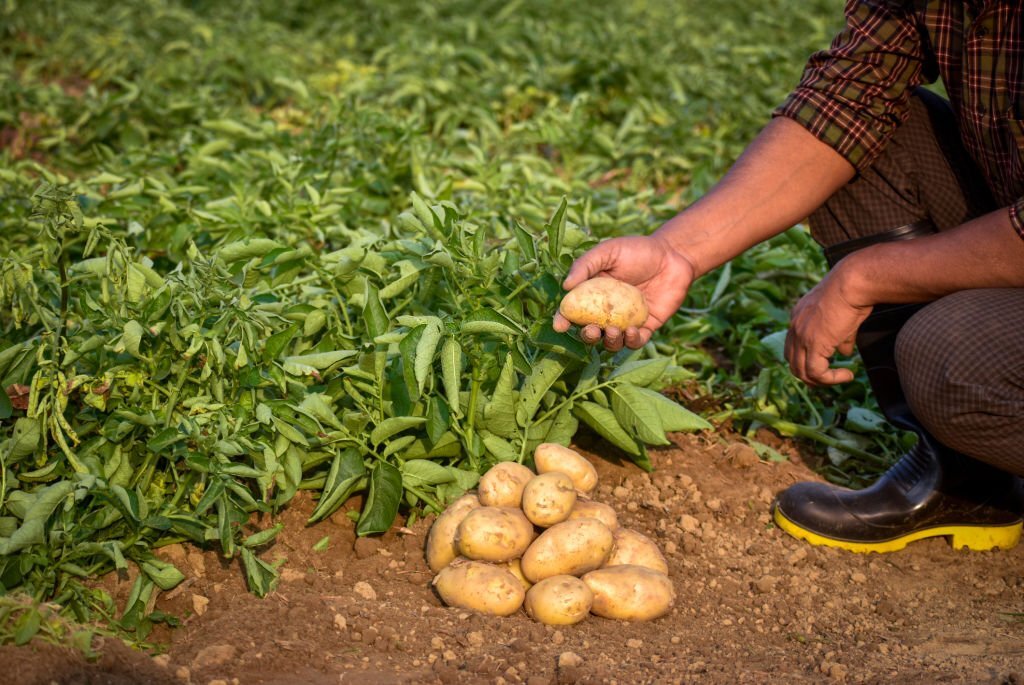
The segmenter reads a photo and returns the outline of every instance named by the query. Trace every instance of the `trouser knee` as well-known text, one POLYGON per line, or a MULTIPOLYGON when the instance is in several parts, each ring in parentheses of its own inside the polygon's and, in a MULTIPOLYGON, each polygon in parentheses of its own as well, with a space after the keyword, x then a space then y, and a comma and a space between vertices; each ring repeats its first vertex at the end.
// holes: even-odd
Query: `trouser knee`
POLYGON ((919 311, 904 326, 897 339, 895 351, 896 364, 907 403, 921 425, 942 443, 969 456, 1015 473, 1024 474, 1024 453, 1019 449, 1024 435, 1024 374, 1020 353, 1024 347, 1018 327, 997 315, 1001 305, 1014 306, 1021 296, 1021 290, 963 290, 940 299, 919 311))

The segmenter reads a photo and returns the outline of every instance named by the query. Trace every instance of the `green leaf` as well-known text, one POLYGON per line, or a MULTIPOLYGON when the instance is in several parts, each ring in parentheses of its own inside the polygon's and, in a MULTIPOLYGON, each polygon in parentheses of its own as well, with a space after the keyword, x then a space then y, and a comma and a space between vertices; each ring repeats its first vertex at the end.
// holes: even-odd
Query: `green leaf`
POLYGON ((572 405, 566 402, 558 412, 549 430, 544 439, 544 442, 550 442, 568 446, 578 429, 578 420, 572 413, 572 405))
POLYGON ((618 422, 615 415, 611 410, 589 401, 581 401, 576 403, 572 412, 582 421, 601 436, 633 457, 638 457, 642 454, 641 447, 623 428, 618 422))
POLYGON ((516 378, 513 357, 508 353, 494 388, 492 398, 484 407, 484 421, 488 430, 498 436, 505 438, 510 438, 518 434, 518 427, 516 422, 515 399, 515 388, 516 378))
POLYGON ((399 343, 399 349, 402 360, 403 377, 410 402, 418 400, 422 387, 417 383, 415 372, 417 359, 416 354, 418 344, 427 328, 427 324, 421 324, 410 330, 399 343))
POLYGON ((368 337, 371 340, 387 332, 390 327, 390 322, 387 314, 380 300, 377 289, 367 279, 364 291, 364 303, 362 314, 368 337))
POLYGON ((157 454, 162 453, 176 443, 185 440, 188 436, 176 427, 168 427, 162 429, 147 442, 147 448, 151 451, 157 454))
POLYGON ((671 443, 665 437, 657 409, 651 400, 637 392, 638 388, 627 383, 621 383, 611 388, 611 401, 612 409, 620 425, 626 428, 643 442, 656 445, 667 445, 671 443))
POLYGON ((403 482, 406 486, 417 487, 429 487, 453 481, 455 478, 450 469, 428 460, 409 460, 402 464, 401 471, 403 482))
POLYGON ((371 433, 370 438, 373 444, 378 445, 389 438, 401 432, 410 428, 422 425, 428 420, 423 417, 400 416, 386 419, 377 425, 371 433))
POLYGON ((713 427, 708 421, 691 411, 685 408, 656 391, 645 388, 635 388, 636 392, 645 397, 654 407, 658 414, 663 428, 665 432, 689 432, 712 429, 713 427))
POLYGON ((883 430, 887 424, 885 419, 882 415, 862 407, 851 407, 847 413, 844 426, 848 430, 864 433, 878 432, 883 430))
POLYGON ((74 491, 74 485, 69 481, 61 481, 52 485, 43 487, 35 492, 32 500, 26 511, 21 524, 15 532, 8 538, 0 538, 0 557, 13 554, 33 545, 45 543, 45 525, 58 505, 74 491))
POLYGON ((184 580, 184 575, 172 564, 159 559, 151 555, 137 562, 141 571, 158 586, 162 590, 171 590, 184 580))
POLYGON ((216 254, 227 264, 264 256, 272 251, 286 246, 273 240, 264 238, 254 238, 234 242, 221 246, 216 254))
POLYGON ((441 320, 437 318, 427 325, 418 341, 416 348, 414 365, 415 377, 419 392, 422 393, 432 368, 434 356, 443 331, 441 320))
POLYGON ((14 644, 19 646, 27 644, 34 637, 38 634, 41 626, 41 615, 38 607, 33 605, 26 608, 18 619, 14 628, 14 644))
POLYGON ((13 406, 9 396, 2 386, 0 388, 0 420, 5 420, 11 417, 13 413, 13 406))
POLYGON ((320 422, 337 429, 341 430, 344 428, 335 411, 331 405, 332 399, 329 395, 322 393, 308 393, 303 399, 296 409, 300 412, 320 422))
POLYGON ((321 372, 329 369, 342 361, 352 358, 358 354, 355 350, 337 350, 332 351, 285 357, 282 361, 282 366, 287 373, 297 376, 313 375, 313 371, 321 372))
POLYGON ((445 342, 441 350, 442 379, 449 408, 456 417, 461 417, 460 395, 462 360, 462 350, 460 344, 451 336, 445 342))
POLYGON ((357 525, 356 532, 360 536, 386 532, 390 527, 397 514, 403 490, 401 474, 398 469, 384 461, 377 461, 371 471, 367 500, 357 525))
POLYGON ((783 364, 786 364, 785 353, 785 342, 787 335, 787 330, 780 330, 772 333, 760 339, 760 343, 766 348, 777 361, 783 364))
POLYGON ((546 320, 531 327, 531 337, 534 344, 545 350, 559 354, 570 356, 580 361, 586 360, 589 356, 590 348, 575 337, 567 333, 561 333, 554 331, 551 320, 546 320))
POLYGON ((513 320, 492 309, 479 309, 463 320, 460 325, 460 333, 467 334, 520 335, 524 332, 513 320))
POLYGON ((299 330, 299 324, 292 324, 291 326, 270 336, 265 342, 263 357, 265 361, 269 361, 276 360, 291 342, 297 334, 299 330))
POLYGON ((547 354, 535 363, 531 373, 525 380, 519 394, 519 399, 516 409, 516 420, 520 426, 526 426, 533 418, 540 405, 544 395, 565 370, 565 366, 560 357, 552 354, 547 354))
POLYGON ((537 256, 536 247, 536 243, 533 236, 517 222, 513 226, 517 243, 520 251, 525 256, 527 260, 536 260, 537 256))
POLYGON ((284 527, 284 524, 278 523, 273 526, 260 531, 245 538, 243 545, 249 548, 255 548, 269 543, 274 540, 284 527))
POLYGON ((366 469, 362 458, 357 449, 349 448, 336 455, 333 461, 322 491, 321 496, 307 523, 311 524, 324 519, 332 514, 350 497, 363 486, 366 469))
POLYGON ((23 417, 16 421, 8 443, 6 459, 11 463, 19 461, 35 452, 40 443, 42 435, 40 419, 23 417))
POLYGON ((113 484, 110 489, 119 504, 118 508, 126 518, 137 524, 143 517, 140 512, 140 507, 138 494, 133 490, 128 490, 121 485, 113 484))
POLYGON ((639 386, 648 386, 660 378, 670 364, 670 357, 660 357, 653 359, 630 361, 618 367, 609 375, 608 379, 626 382, 639 386))
POLYGON ((139 348, 142 340, 146 333, 145 329, 136 320, 130 320, 124 324, 121 345, 123 349, 133 356, 142 359, 139 348))
POLYGON ((279 574, 276 568, 258 558, 249 548, 243 547, 240 552, 246 574, 247 584, 250 590, 259 597, 264 597, 276 587, 279 581, 279 574))
POLYGON ((518 461, 520 454, 509 442, 502 438, 487 431, 480 431, 481 438, 487 451, 498 461, 518 461))
POLYGON ((550 220, 545 226, 549 241, 549 253, 552 258, 557 260, 560 254, 565 233, 566 223, 567 198, 563 196, 558 208, 550 220))
POLYGON ((435 396, 430 399, 428 406, 426 430, 428 439, 435 444, 450 427, 450 412, 442 397, 435 396))

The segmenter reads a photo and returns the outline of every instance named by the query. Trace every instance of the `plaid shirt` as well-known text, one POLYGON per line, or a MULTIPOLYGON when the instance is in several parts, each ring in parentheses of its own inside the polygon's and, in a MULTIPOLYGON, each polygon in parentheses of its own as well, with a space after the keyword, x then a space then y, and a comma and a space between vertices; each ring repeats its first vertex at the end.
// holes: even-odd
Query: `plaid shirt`
POLYGON ((909 88, 941 78, 958 121, 964 146, 978 164, 998 204, 1009 207, 1011 223, 1024 239, 1024 12, 1020 1, 994 0, 846 0, 846 28, 835 37, 830 48, 811 55, 799 85, 773 114, 792 118, 848 160, 858 171, 867 168, 883 149, 898 125, 907 118, 909 88))

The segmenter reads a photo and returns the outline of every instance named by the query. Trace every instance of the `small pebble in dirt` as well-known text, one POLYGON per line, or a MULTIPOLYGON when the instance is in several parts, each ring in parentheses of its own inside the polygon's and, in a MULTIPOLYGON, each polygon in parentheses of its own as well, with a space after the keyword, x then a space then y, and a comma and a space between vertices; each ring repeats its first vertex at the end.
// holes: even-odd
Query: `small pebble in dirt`
POLYGON ((670 643, 673 644, 680 644, 681 640, 682 639, 678 636, 672 636, 670 639, 670 643))
POLYGON ((711 499, 706 502, 706 505, 709 510, 716 512, 722 509, 722 500, 717 498, 711 499))
POLYGON ((751 446, 741 443, 733 443, 726 451, 726 455, 732 465, 737 468, 742 469, 750 468, 759 463, 760 460, 756 452, 751 446))
POLYGON ((774 589, 779 579, 769 575, 766 575, 753 582, 754 590, 759 594, 766 594, 771 593, 774 589))
POLYGON ((583 658, 574 652, 564 652, 559 655, 557 663, 558 668, 576 668, 583 664, 583 658))
POLYGON ((626 644, 628 648, 633 649, 641 649, 643 646, 643 640, 637 639, 629 639, 626 644))
POLYGON ((675 542, 668 540, 664 545, 664 550, 666 554, 672 555, 677 552, 678 548, 675 542))
POLYGON ((175 677, 179 680, 186 682, 190 681, 191 677, 191 672, 189 668, 184 666, 182 666, 175 670, 175 677))
POLYGON ((431 648, 435 650, 443 650, 445 646, 444 640, 441 638, 436 636, 431 639, 431 648))
POLYGON ((191 599, 194 613, 198 616, 202 616, 206 613, 210 600, 208 597, 196 594, 192 594, 191 599))
POLYGON ((370 584, 364 581, 358 581, 353 587, 353 591, 362 598, 373 601, 377 599, 377 595, 376 592, 370 584))
POLYGON ((467 640, 469 644, 474 647, 479 647, 483 645, 485 641, 484 637, 482 633, 478 631, 474 631, 467 634, 467 640))
POLYGON ((170 656, 166 654, 162 654, 153 657, 153 663, 158 666, 162 668, 167 668, 170 663, 170 656))
POLYGON ((808 553, 806 548, 801 546, 796 549, 788 558, 788 561, 791 565, 795 565, 802 561, 807 557, 808 553))
POLYGON ((552 639, 553 644, 560 645, 564 643, 565 637, 561 630, 559 630, 554 632, 552 639))
POLYGON ((867 578, 865 574, 861 572, 854 572, 851 576, 851 580, 856 583, 862 583, 866 582, 867 578))
POLYGON ((367 537, 358 537, 354 544, 354 550, 355 554, 358 559, 365 559, 376 554, 381 544, 379 540, 367 537))
POLYGON ((333 622, 336 629, 343 631, 347 629, 347 620, 345 616, 336 613, 333 618, 333 622))
POLYGON ((457 657, 456 653, 452 650, 445 650, 442 654, 442 658, 447 662, 451 662, 456 661, 457 657))
POLYGON ((699 520, 691 515, 683 514, 680 518, 679 524, 685 532, 696 533, 700 528, 700 524, 699 520))
POLYGON ((629 492, 626 488, 621 486, 618 486, 613 489, 612 493, 615 498, 620 500, 625 499, 629 496, 629 492))
POLYGON ((226 664, 234 658, 237 650, 233 645, 227 644, 222 644, 218 645, 211 645, 200 650, 194 659, 192 664, 192 668, 199 669, 226 664))

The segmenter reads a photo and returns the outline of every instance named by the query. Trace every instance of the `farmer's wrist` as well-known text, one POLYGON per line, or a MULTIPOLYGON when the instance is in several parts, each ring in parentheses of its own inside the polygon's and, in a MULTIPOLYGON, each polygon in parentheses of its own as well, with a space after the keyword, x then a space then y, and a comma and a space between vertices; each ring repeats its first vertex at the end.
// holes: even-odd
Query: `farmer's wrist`
POLYGON ((849 255, 842 260, 828 273, 828 278, 841 299, 849 305, 857 308, 873 306, 883 301, 879 279, 874 276, 875 266, 870 254, 870 247, 849 255))

